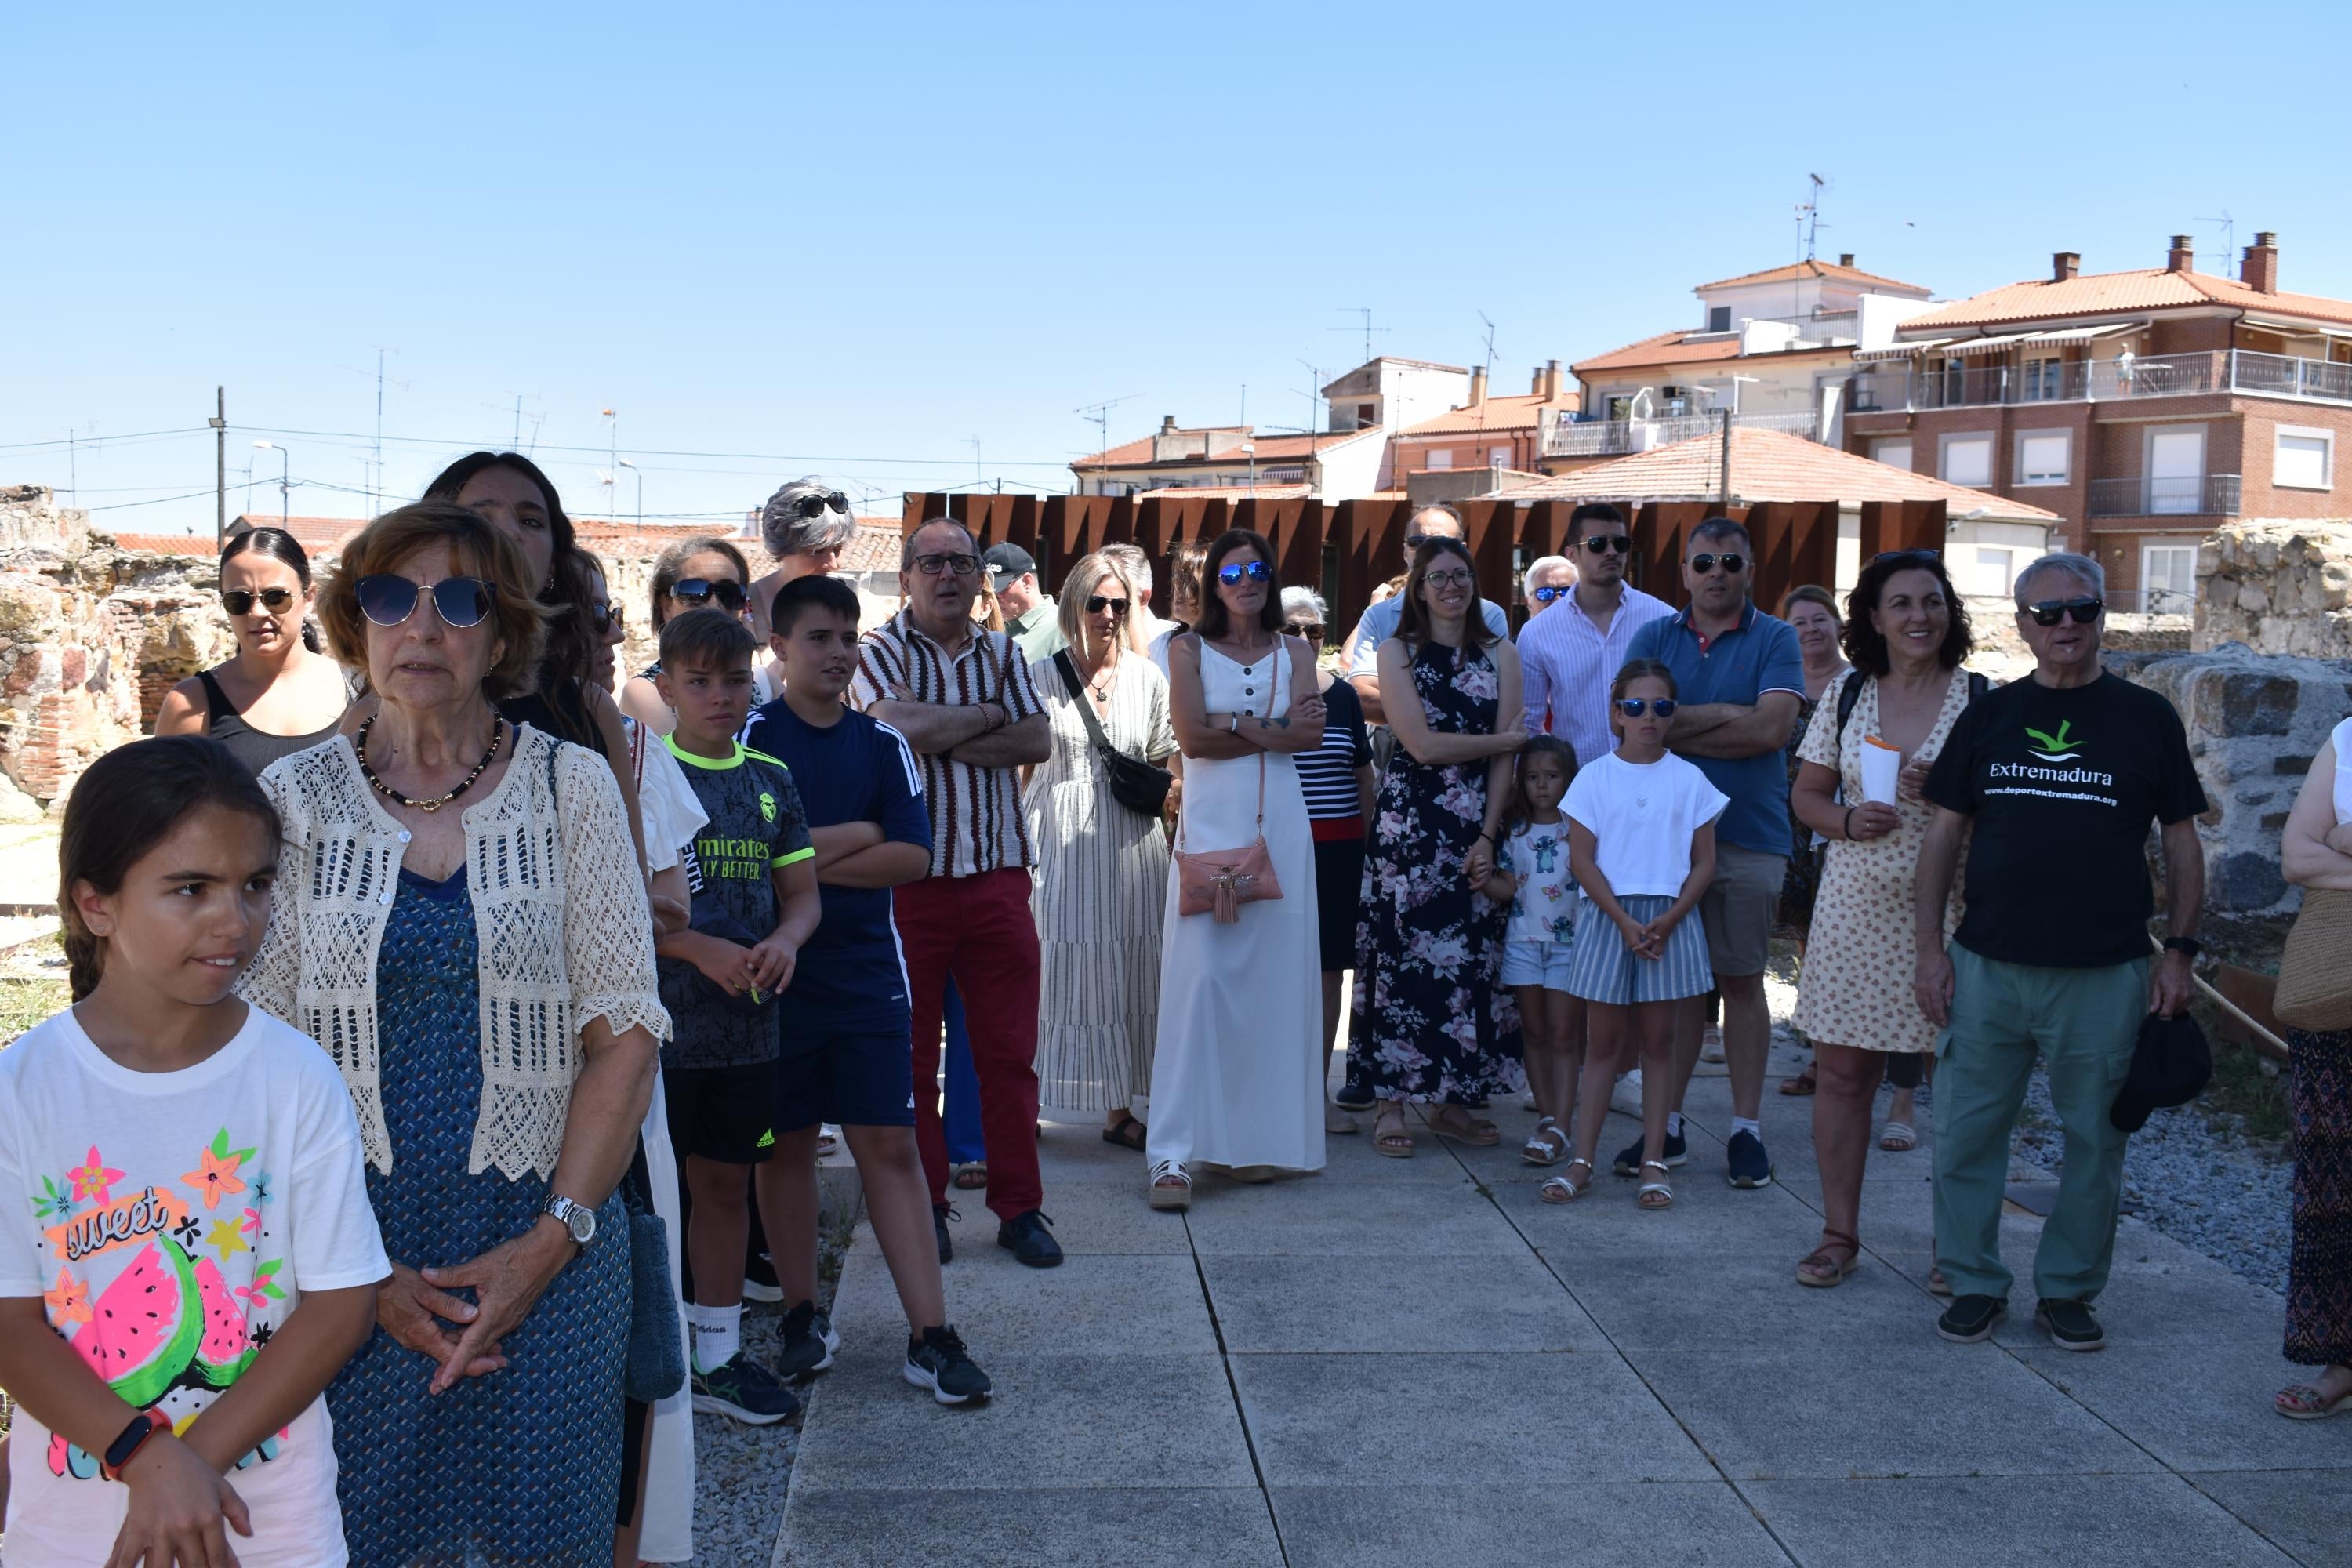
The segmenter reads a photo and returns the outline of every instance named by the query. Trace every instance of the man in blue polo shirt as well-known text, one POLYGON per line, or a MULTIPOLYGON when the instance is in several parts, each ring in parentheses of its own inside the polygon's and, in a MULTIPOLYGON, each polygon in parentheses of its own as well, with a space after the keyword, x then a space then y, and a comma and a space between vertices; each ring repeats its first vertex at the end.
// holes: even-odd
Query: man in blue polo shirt
MULTIPOLYGON (((1675 675, 1678 703, 1668 744, 1696 765, 1730 803, 1716 823, 1717 868, 1700 908, 1713 970, 1723 1002, 1723 1037, 1735 1108, 1726 1155, 1732 1186, 1766 1187, 1773 1178, 1758 1122, 1771 1030, 1763 982, 1776 904, 1791 849, 1785 753, 1804 690, 1803 666, 1792 627, 1756 609, 1750 597, 1754 563, 1748 533, 1728 518, 1711 518, 1699 524, 1688 542, 1683 569, 1690 606, 1636 632, 1626 657, 1663 660, 1675 675)), ((1700 1050, 1704 999, 1696 997, 1678 1005, 1675 1085, 1665 1157, 1672 1165, 1687 1158, 1679 1110, 1700 1050)), ((1643 1153, 1639 1140, 1615 1161, 1620 1174, 1632 1174, 1643 1153)))

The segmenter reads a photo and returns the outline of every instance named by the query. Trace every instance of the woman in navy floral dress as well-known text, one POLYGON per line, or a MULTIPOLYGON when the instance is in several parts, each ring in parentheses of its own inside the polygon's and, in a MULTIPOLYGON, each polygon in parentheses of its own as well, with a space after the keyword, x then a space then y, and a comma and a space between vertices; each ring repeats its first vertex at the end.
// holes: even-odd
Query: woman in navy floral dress
POLYGON ((1460 540, 1431 538, 1418 551, 1403 593, 1407 602, 1397 633, 1379 651, 1382 691, 1418 693, 1419 703, 1389 700, 1390 722, 1399 742, 1381 784, 1361 888, 1350 1039, 1350 1075, 1381 1101, 1373 1142, 1381 1154, 1409 1158, 1415 1145, 1405 1130, 1403 1104, 1438 1104, 1430 1124, 1439 1136, 1485 1147, 1500 1139, 1494 1123, 1471 1115, 1473 1102, 1524 1086, 1516 1004, 1498 978, 1507 909, 1475 890, 1491 872, 1516 752, 1525 739, 1518 662, 1513 647, 1484 629, 1473 563, 1460 540))

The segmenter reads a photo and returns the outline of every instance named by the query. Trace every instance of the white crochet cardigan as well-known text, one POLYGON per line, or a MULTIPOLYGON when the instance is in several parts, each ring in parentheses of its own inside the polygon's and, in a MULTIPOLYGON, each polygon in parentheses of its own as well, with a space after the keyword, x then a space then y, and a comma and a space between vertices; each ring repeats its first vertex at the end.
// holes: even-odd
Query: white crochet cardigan
MULTIPOLYGON (((657 994, 651 921, 622 798, 608 767, 594 753, 522 725, 516 730, 513 758, 496 789, 464 810, 467 882, 479 944, 479 1036, 484 1087, 467 1171, 551 1176, 565 1131, 572 1086, 583 1062, 577 1034, 584 1021, 603 1016, 616 1035, 639 1026, 663 1039, 670 1026, 657 994)), ((409 834, 377 804, 345 736, 273 763, 260 777, 285 828, 269 927, 238 988, 251 1003, 319 1040, 332 1056, 352 1096, 367 1159, 386 1173, 394 1167, 380 1086, 376 963, 409 834)))

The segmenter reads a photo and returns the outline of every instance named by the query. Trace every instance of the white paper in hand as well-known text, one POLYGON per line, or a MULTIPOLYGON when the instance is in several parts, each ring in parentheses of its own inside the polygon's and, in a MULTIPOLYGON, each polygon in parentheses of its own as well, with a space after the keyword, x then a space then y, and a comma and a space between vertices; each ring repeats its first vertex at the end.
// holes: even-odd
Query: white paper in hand
POLYGON ((1864 737, 1860 749, 1860 764, 1864 803, 1895 805, 1902 762, 1900 751, 1875 737, 1864 737))

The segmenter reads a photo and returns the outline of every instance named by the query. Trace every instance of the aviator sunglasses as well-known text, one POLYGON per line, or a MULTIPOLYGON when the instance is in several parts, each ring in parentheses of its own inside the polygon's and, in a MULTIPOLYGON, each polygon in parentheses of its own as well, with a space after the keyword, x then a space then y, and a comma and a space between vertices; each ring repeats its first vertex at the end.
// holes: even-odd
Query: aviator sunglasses
MULTIPOLYGON (((391 628, 404 624, 415 612, 425 588, 405 576, 385 574, 361 577, 354 593, 360 608, 370 623, 391 628)), ((461 629, 477 626, 487 617, 494 602, 496 585, 479 577, 454 576, 431 585, 430 592, 438 618, 448 627, 461 629)))
POLYGON ((1690 557, 1690 567, 1696 573, 1705 575, 1719 564, 1726 574, 1737 575, 1747 565, 1747 558, 1739 552, 1715 553, 1702 552, 1690 557))
POLYGON ((1108 607, 1115 618, 1125 618, 1130 611, 1130 600, 1125 597, 1112 598, 1102 595, 1090 595, 1083 602, 1087 614, 1100 614, 1108 607))
POLYGON ((1217 570, 1217 579, 1221 584, 1230 586, 1239 584, 1245 577, 1252 582, 1263 583, 1270 580, 1271 569, 1263 560, 1241 563, 1223 563, 1217 570))
POLYGON ((1650 700, 1627 698, 1616 700, 1615 706, 1626 718, 1639 719, 1653 710, 1659 719, 1670 719, 1679 707, 1676 700, 1671 698, 1650 700))
POLYGON ((1631 547, 1630 536, 1626 534, 1611 535, 1589 535, 1580 542, 1587 550, 1596 554, 1604 554, 1613 551, 1618 553, 1629 553, 1631 547))
POLYGON ((2104 601, 2099 597, 2085 596, 2062 601, 2044 601, 2028 606, 2027 611, 2038 625, 2045 627, 2057 626, 2063 617, 2070 616, 2077 625, 2087 625, 2097 619, 2104 610, 2104 601))
POLYGON ((670 591, 673 595, 685 603, 698 606, 704 606, 715 596, 719 605, 730 614, 740 612, 746 602, 746 593, 741 584, 724 579, 714 581, 698 578, 688 578, 674 583, 670 591))
POLYGON ((293 592, 278 587, 272 587, 255 592, 244 590, 224 590, 219 596, 225 612, 234 616, 241 616, 249 613, 257 600, 266 611, 274 615, 287 610, 294 602, 293 592))
POLYGON ((1325 635, 1326 628, 1323 624, 1313 622, 1287 622, 1283 628, 1286 633, 1310 642, 1319 642, 1325 635))

